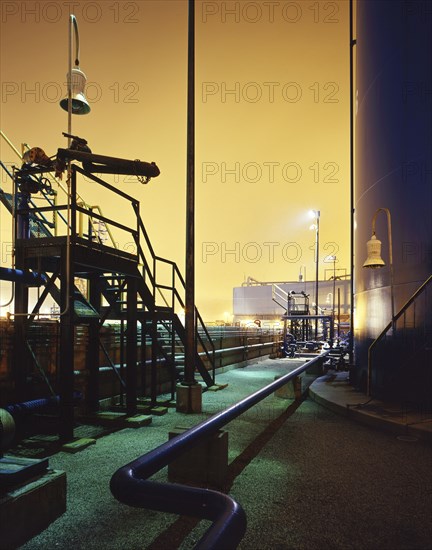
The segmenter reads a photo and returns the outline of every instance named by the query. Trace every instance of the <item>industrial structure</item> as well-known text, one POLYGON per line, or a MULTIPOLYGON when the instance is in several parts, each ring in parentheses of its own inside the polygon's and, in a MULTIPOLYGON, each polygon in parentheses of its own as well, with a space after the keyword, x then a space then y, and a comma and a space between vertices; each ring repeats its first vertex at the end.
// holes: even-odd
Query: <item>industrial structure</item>
MULTIPOLYGON (((428 412, 432 410, 431 234, 431 190, 432 112, 430 89, 432 47, 430 19, 417 12, 418 2, 388 2, 357 0, 357 37, 350 36, 351 57, 356 56, 356 102, 351 89, 352 175, 351 273, 336 274, 334 264, 325 280, 318 281, 318 270, 314 281, 262 282, 249 278, 245 284, 234 289, 233 326, 208 328, 194 306, 192 337, 181 321, 187 300, 185 279, 175 263, 156 254, 140 214, 139 201, 102 179, 103 174, 129 174, 146 183, 160 174, 157 164, 94 154, 84 138, 67 133, 68 145, 50 158, 40 147, 17 149, 22 163, 12 171, 0 162, 12 189, 0 191, 0 201, 14 221, 14 264, 0 270, 0 278, 14 282, 14 312, 0 322, 0 447, 4 452, 12 442, 16 426, 26 433, 27 414, 35 410, 45 413, 42 423, 49 418, 50 430, 65 442, 73 440, 78 414, 96 413, 105 402, 132 417, 137 412, 139 400, 148 397, 153 406, 163 392, 175 397, 177 385, 184 383, 185 347, 193 340, 193 373, 207 389, 215 386, 216 368, 263 355, 277 355, 288 332, 304 343, 313 342, 316 353, 309 363, 318 370, 342 337, 349 343, 351 384, 369 397, 403 402, 428 412), (124 216, 116 218, 103 215, 101 208, 87 204, 82 189, 84 178, 100 188, 101 196, 113 196, 124 216), (126 251, 118 248, 113 234, 125 234, 133 245, 126 251)), ((188 513, 214 522, 201 543, 207 548, 217 548, 221 541, 237 546, 246 528, 243 509, 227 496, 174 485, 167 488, 147 479, 203 436, 213 435, 221 426, 309 367, 305 364, 286 377, 147 454, 113 473, 110 488, 117 499, 128 505, 182 513, 186 501, 188 513)), ((0 480, 8 486, 47 470, 46 460, 21 468, 7 460, 0 480)), ((77 65, 64 107, 72 113, 87 106, 79 86, 83 75, 77 65)))
MULTIPOLYGON (((3 272, 3 277, 15 281, 15 313, 2 321, 3 366, 2 371, 2 406, 47 397, 59 397, 59 432, 65 440, 73 437, 75 394, 79 389, 87 412, 99 410, 101 400, 121 403, 129 415, 137 412, 137 397, 150 396, 153 404, 162 391, 169 391, 174 399, 176 383, 181 380, 184 354, 185 329, 179 315, 184 309, 184 280, 176 264, 155 254, 139 213, 139 204, 135 199, 102 180, 94 172, 126 172, 145 177, 156 177, 160 171, 155 165, 99 156, 75 150, 76 139, 70 149, 59 149, 56 163, 49 162, 47 166, 31 163, 9 174, 15 186, 12 193, 1 192, 0 198, 15 220, 16 246, 15 267, 3 272), (99 209, 84 202, 78 184, 89 179, 124 203, 123 212, 129 208, 129 225, 104 217, 99 209), (51 185, 52 173, 60 163, 80 159, 91 172, 75 164, 70 169, 70 205, 66 204, 68 194, 63 194, 64 203, 51 185), (115 230, 129 234, 134 244, 132 252, 118 249, 112 236, 115 230), (41 288, 35 303, 30 300, 31 287, 41 288), (36 205, 33 198, 36 194, 44 201, 36 205), (58 307, 47 307, 46 302, 58 307)), ((216 345, 197 311, 196 343, 196 368, 207 387, 214 385, 214 368, 223 362, 220 348, 216 358, 216 345)), ((240 335, 224 330, 224 338, 218 333, 218 347, 232 348, 238 344, 240 335)), ((273 336, 266 335, 267 353, 273 350, 273 336)), ((255 344, 261 349, 262 338, 255 330, 255 344)))

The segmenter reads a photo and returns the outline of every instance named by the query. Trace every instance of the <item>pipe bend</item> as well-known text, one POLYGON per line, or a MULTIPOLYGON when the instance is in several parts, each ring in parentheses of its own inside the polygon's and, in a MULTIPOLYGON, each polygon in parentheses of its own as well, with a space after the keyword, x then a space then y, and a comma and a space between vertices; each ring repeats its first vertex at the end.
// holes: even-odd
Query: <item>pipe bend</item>
POLYGON ((121 502, 130 506, 148 509, 181 515, 186 515, 208 520, 213 522, 197 545, 196 549, 208 550, 220 548, 235 549, 245 534, 246 528, 246 515, 242 507, 230 496, 217 491, 177 484, 161 483, 138 478, 129 464, 116 471, 111 479, 110 488, 114 497, 121 502))

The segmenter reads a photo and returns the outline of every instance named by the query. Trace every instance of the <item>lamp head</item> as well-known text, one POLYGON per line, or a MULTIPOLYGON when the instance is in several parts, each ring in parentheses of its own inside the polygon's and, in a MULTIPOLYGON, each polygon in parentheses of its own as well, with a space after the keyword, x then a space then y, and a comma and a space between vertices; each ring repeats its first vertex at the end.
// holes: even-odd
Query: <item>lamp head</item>
POLYGON ((386 265, 381 256, 381 245, 382 245, 381 241, 376 238, 374 233, 371 238, 367 243, 367 258, 363 265, 364 268, 380 268, 386 265))
MULTIPOLYGON (((81 115, 87 114, 91 111, 90 106, 84 94, 84 90, 86 82, 86 75, 78 68, 72 68, 71 78, 68 74, 68 88, 70 85, 72 108, 71 110, 72 114, 81 115)), ((60 101, 60 106, 66 111, 68 111, 68 96, 60 101)))

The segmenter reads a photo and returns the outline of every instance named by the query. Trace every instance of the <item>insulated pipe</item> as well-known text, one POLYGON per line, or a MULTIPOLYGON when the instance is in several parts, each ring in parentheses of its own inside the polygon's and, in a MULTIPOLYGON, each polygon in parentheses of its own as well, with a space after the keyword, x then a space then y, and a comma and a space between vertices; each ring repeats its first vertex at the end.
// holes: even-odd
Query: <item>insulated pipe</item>
POLYGON ((13 404, 9 405, 4 408, 7 412, 11 414, 14 419, 19 419, 29 415, 35 412, 39 412, 53 405, 57 405, 59 402, 59 396, 51 396, 53 397, 37 399, 25 402, 13 404))
POLYGON ((25 271, 18 269, 0 267, 0 280, 4 280, 16 282, 33 286, 40 286, 46 284, 47 278, 44 274, 36 273, 38 272, 25 271))
MULTIPOLYGON (((51 407, 60 404, 60 398, 58 395, 54 395, 54 396, 32 400, 25 402, 7 405, 4 409, 14 417, 14 419, 19 419, 29 415, 35 412, 40 412, 51 407)), ((82 392, 75 391, 73 395, 73 401, 79 401, 82 397, 82 392)))
POLYGON ((183 515, 187 515, 214 521, 195 548, 199 550, 216 550, 222 548, 236 548, 246 532, 246 515, 241 506, 228 495, 216 491, 175 484, 161 484, 147 479, 185 452, 200 443, 202 439, 215 433, 222 427, 316 363, 322 363, 330 351, 326 351, 237 403, 173 438, 155 449, 124 466, 115 472, 111 479, 110 488, 113 495, 119 501, 131 506, 183 515))
POLYGON ((0 409, 0 455, 1 457, 1 452, 7 449, 12 441, 15 435, 15 422, 11 414, 7 411, 3 409, 0 409))
MULTIPOLYGON (((15 435, 15 428, 17 423, 18 423, 33 413, 41 412, 59 404, 60 400, 59 396, 52 396, 47 398, 42 398, 14 404, 7 405, 3 408, 0 408, 0 451, 8 448, 15 435)), ((74 392, 73 400, 78 400, 82 399, 82 394, 79 392, 74 392)))

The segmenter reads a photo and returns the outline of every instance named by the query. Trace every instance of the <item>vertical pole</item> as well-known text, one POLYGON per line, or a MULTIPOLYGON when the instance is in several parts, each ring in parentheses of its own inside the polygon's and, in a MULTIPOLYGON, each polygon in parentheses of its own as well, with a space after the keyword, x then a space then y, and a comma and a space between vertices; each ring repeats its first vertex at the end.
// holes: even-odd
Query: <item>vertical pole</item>
MULTIPOLYGON (((88 375, 88 379, 86 397, 86 404, 90 411, 94 412, 99 410, 99 323, 99 319, 91 319, 88 328, 88 337, 86 359, 86 368, 88 375)), ((99 314, 101 303, 101 291, 97 276, 93 275, 89 278, 89 299, 90 303, 99 314)))
MULTIPOLYGON (((316 277, 315 300, 315 315, 318 316, 318 312, 319 290, 319 226, 320 212, 316 210, 316 252, 315 256, 316 262, 316 277)), ((315 322, 315 340, 317 340, 318 328, 318 317, 315 322)))
POLYGON ((132 415, 136 414, 137 408, 137 323, 137 280, 133 277, 127 277, 127 322, 126 345, 126 411, 128 415, 132 415))
MULTIPOLYGON (((69 23, 68 46, 68 73, 67 77, 68 107, 68 134, 71 135, 72 131, 72 56, 73 34, 73 27, 75 16, 71 14, 69 18, 69 23)), ((68 149, 71 143, 71 138, 68 136, 68 149)))
POLYGON ((152 322, 151 326, 152 336, 152 351, 151 355, 152 357, 151 364, 150 389, 151 405, 155 407, 157 400, 157 362, 158 356, 157 352, 158 340, 157 319, 155 311, 152 314, 152 322))
MULTIPOLYGON (((120 326, 120 376, 123 381, 124 379, 125 353, 125 326, 124 319, 121 319, 120 326)), ((120 385, 120 405, 123 406, 124 404, 124 389, 121 383, 120 385)))
MULTIPOLYGON (((73 439, 74 433, 74 410, 73 397, 74 375, 74 265, 74 253, 72 244, 67 244, 66 247, 62 247, 61 260, 61 293, 60 308, 62 312, 60 319, 60 364, 59 368, 60 380, 60 420, 59 435, 61 440, 66 441, 73 439)), ((75 180, 75 172, 73 172, 72 179, 75 180)))
POLYGON ((195 60, 194 56, 195 44, 194 28, 195 24, 195 9, 194 0, 188 0, 189 17, 188 24, 188 82, 187 105, 187 182, 186 205, 186 295, 185 330, 186 334, 185 351, 184 385, 195 385, 194 371, 196 347, 195 342, 195 298, 194 294, 195 286, 194 258, 195 234, 194 204, 195 200, 195 88, 195 60))
POLYGON ((336 270, 335 268, 336 258, 337 260, 336 256, 333 256, 333 285, 332 304, 332 312, 333 318, 335 318, 335 314, 336 290, 336 274, 335 276, 336 270))
MULTIPOLYGON (((26 393, 27 389, 27 378, 30 364, 30 360, 26 345, 27 339, 27 332, 26 327, 27 323, 27 319, 26 315, 28 311, 29 297, 29 289, 27 285, 14 283, 15 293, 15 298, 14 311, 16 315, 13 322, 14 336, 14 345, 13 350, 14 358, 13 370, 14 390, 13 398, 17 401, 25 401, 28 397, 26 393)), ((22 245, 15 248, 15 266, 22 269, 26 269, 25 254, 22 245)))
POLYGON ((354 215, 355 211, 354 206, 354 110, 353 105, 354 97, 353 58, 353 49, 356 43, 353 37, 353 0, 350 0, 349 5, 349 62, 350 82, 349 87, 350 99, 349 103, 350 107, 350 193, 350 270, 351 274, 350 301, 350 326, 349 349, 349 357, 350 365, 353 365, 354 359, 354 215))

